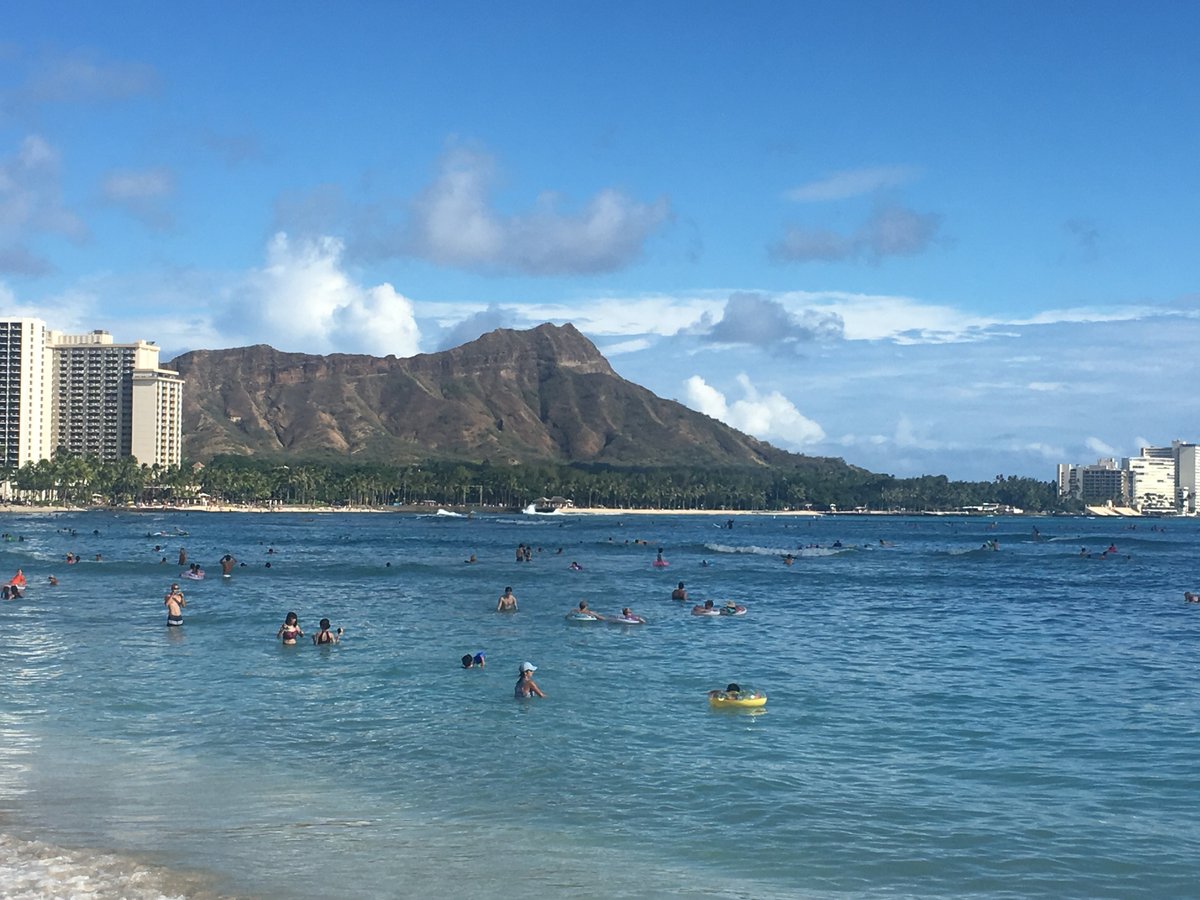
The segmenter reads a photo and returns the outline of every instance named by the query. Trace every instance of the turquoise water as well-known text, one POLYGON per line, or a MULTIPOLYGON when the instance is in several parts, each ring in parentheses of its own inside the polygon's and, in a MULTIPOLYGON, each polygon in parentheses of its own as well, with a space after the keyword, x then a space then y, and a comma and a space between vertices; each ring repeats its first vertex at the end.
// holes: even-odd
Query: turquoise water
POLYGON ((3 529, 26 539, 0 545, 0 573, 23 567, 32 586, 25 599, 0 605, 0 857, 0 878, 35 897, 81 883, 103 896, 479 897, 1194 896, 1200 880, 1200 706, 1196 678, 1200 606, 1183 603, 1200 546, 1200 522, 1168 521, 1162 531, 1120 520, 736 517, 731 531, 716 517, 124 514, 98 513, 6 517, 3 529), (161 596, 182 570, 174 564, 181 544, 209 573, 203 582, 180 581, 188 598, 184 628, 167 630, 161 596), (347 630, 339 647, 281 646, 273 636, 289 609, 310 635, 323 615, 347 630), (732 681, 768 692, 764 714, 710 711, 704 693, 732 681), (694 599, 736 600, 749 608, 745 617, 698 618, 668 596, 681 579, 694 599), (563 615, 582 598, 605 614, 629 604, 647 625, 571 624, 563 615), (532 661, 546 700, 513 700, 517 664, 532 661), (495 599, 510 584, 520 602, 517 615, 495 614, 495 599), (216 576, 224 552, 247 564, 226 581, 216 576), (487 669, 462 671, 460 656, 485 650, 487 669), (519 541, 541 549, 530 564, 512 561, 519 541), (1080 559, 1112 543, 1115 557, 1080 559), (660 545, 671 567, 651 566, 660 545), (181 528, 186 538, 148 537, 181 528))

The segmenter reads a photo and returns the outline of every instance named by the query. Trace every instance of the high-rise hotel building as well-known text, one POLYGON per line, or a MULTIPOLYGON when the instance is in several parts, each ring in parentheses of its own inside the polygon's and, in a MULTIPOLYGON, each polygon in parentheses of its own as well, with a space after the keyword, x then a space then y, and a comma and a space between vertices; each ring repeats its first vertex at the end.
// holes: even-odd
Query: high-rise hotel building
POLYGON ((50 354, 46 324, 35 318, 0 320, 0 460, 5 468, 17 468, 25 464, 49 457, 52 453, 50 409, 51 405, 50 370, 50 354))
POLYGON ((177 373, 159 367, 159 347, 145 341, 119 345, 103 330, 75 336, 50 330, 38 319, 0 320, 0 407, 5 417, 1 450, 8 467, 50 457, 57 449, 112 460, 130 456, 143 464, 173 465, 181 461, 182 380, 177 373))

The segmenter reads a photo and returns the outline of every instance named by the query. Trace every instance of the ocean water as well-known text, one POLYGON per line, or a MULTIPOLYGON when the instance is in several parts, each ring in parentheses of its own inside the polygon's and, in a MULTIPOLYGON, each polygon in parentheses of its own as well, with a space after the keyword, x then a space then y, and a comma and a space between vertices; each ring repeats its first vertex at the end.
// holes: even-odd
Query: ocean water
POLYGON ((0 573, 24 569, 31 586, 23 600, 0 603, 0 894, 6 897, 879 897, 1188 897, 1200 891, 1200 606, 1183 602, 1182 591, 1195 589, 1200 522, 1126 520, 739 516, 640 516, 176 514, 90 513, 4 517, 0 573), (310 635, 324 615, 347 631, 338 647, 280 646, 274 634, 290 609, 310 635), (763 712, 711 711, 704 693, 732 681, 768 693, 763 712), (668 597, 679 580, 694 599, 734 600, 749 608, 744 617, 699 618, 668 597), (605 614, 630 605, 646 625, 572 624, 563 615, 581 599, 605 614), (188 598, 184 628, 167 630, 162 595, 178 579, 188 598), (517 665, 531 660, 545 700, 513 700, 517 665), (180 580, 179 546, 208 571, 205 581, 180 580), (515 616, 493 611, 506 584, 520 600, 515 616), (216 561, 227 551, 246 564, 223 580, 216 561), (483 650, 486 669, 463 671, 459 657, 483 650), (532 563, 514 562, 518 542, 536 547, 532 563), (660 546, 671 566, 651 565, 660 546))

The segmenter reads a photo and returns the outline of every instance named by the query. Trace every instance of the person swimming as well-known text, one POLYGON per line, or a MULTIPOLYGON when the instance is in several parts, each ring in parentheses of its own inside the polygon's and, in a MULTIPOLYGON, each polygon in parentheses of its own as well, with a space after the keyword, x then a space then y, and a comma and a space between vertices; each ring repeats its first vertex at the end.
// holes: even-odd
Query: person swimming
POLYGON ((692 615, 718 615, 719 611, 715 609, 713 600, 709 599, 704 601, 703 605, 695 605, 692 610, 692 615))
POLYGON ((740 699, 742 691, 739 684, 730 682, 725 690, 712 690, 708 692, 708 696, 723 699, 735 700, 740 699))
POLYGON ((571 611, 570 616, 575 617, 585 617, 595 619, 603 619, 602 615, 590 609, 586 600, 581 600, 576 609, 571 611))
POLYGON ((464 654, 461 659, 463 669, 476 668, 485 668, 485 656, 482 650, 473 655, 471 654, 464 654))
POLYGON ((684 582, 680 581, 677 586, 677 588, 672 591, 671 598, 673 600, 686 602, 688 598, 684 582))

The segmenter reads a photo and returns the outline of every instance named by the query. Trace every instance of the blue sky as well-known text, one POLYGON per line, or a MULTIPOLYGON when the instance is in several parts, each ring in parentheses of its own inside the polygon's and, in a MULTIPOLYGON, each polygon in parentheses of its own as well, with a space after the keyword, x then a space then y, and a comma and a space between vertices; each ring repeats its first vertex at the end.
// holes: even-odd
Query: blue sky
POLYGON ((946 3, 930 3, 204 3, 43 3, 7 10, 0 36, 0 314, 34 314, 65 330, 109 329, 118 340, 156 339, 166 360, 186 350, 266 343, 288 351, 413 355, 467 341, 492 328, 573 321, 626 377, 787 449, 836 457, 882 472, 988 479, 999 473, 1052 478, 1054 463, 1136 453, 1139 444, 1200 439, 1193 359, 1200 342, 1200 10, 1192 3, 946 3))

